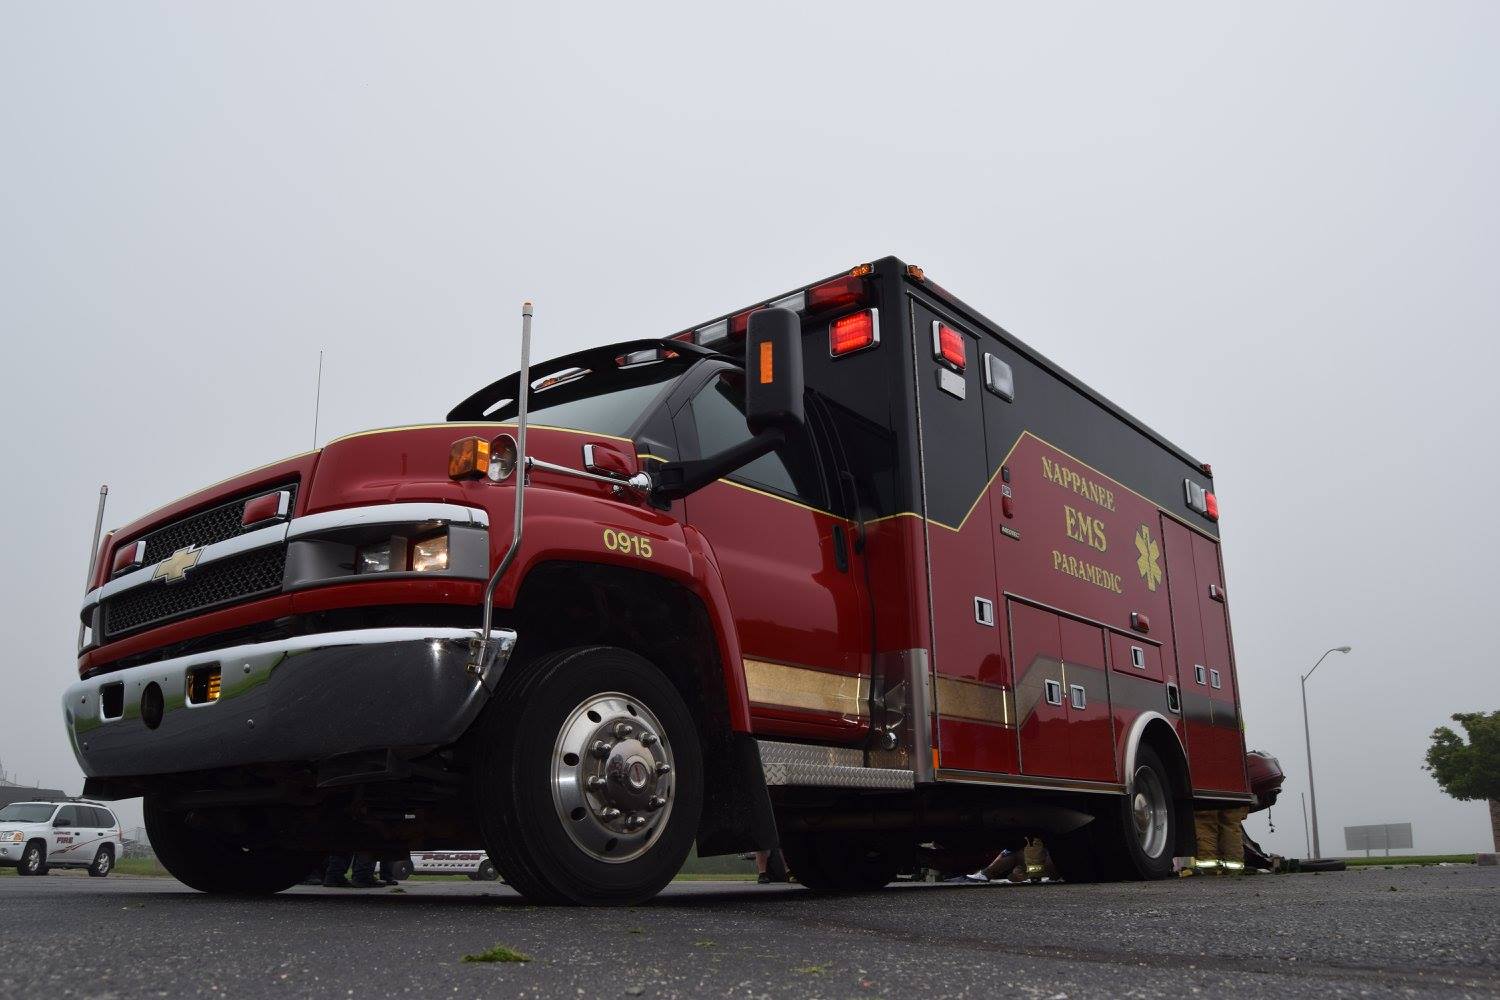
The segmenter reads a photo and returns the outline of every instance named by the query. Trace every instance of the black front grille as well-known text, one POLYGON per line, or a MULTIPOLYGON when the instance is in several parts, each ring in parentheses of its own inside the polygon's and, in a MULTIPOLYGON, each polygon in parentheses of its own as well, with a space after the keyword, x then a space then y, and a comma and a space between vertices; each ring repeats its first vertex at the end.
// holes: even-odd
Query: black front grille
MULTIPOLYGON (((121 634, 258 596, 279 592, 282 586, 287 547, 277 544, 229 557, 191 569, 183 583, 152 581, 105 600, 102 605, 102 627, 106 638, 115 638, 121 634)), ((136 572, 149 573, 148 568, 136 572)))
POLYGON ((140 537, 146 541, 144 564, 148 567, 189 545, 201 548, 214 543, 239 536, 247 530, 242 524, 243 511, 247 501, 283 488, 291 493, 289 509, 295 509, 297 483, 291 483, 276 487, 261 489, 223 504, 194 514, 156 529, 140 537))

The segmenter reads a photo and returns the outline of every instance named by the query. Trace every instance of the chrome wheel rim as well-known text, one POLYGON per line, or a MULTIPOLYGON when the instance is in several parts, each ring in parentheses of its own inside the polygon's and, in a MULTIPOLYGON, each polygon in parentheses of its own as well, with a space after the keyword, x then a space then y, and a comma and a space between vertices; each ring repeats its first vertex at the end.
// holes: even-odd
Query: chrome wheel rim
POLYGON ((618 864, 636 859, 652 847, 665 828, 673 806, 673 781, 675 762, 670 743, 657 717, 641 700, 616 691, 590 696, 568 715, 554 744, 551 762, 551 791, 560 824, 575 844, 593 859, 618 864))
POLYGON ((1141 766, 1135 772, 1131 797, 1131 812, 1138 845, 1146 857, 1155 858, 1160 857, 1165 849, 1169 824, 1169 804, 1165 788, 1159 776, 1152 768, 1141 766))

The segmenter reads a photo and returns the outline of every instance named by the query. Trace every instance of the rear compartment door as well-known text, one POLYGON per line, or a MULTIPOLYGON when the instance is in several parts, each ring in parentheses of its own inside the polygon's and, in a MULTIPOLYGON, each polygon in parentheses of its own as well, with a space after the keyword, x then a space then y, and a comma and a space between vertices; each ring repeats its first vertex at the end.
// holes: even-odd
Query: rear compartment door
POLYGON ((925 304, 910 297, 914 371, 919 416, 931 629, 933 689, 940 768, 952 771, 1015 773, 1017 753, 1010 672, 1001 641, 1002 602, 997 592, 992 535, 996 528, 992 509, 979 362, 982 352, 979 337, 952 317, 940 316, 925 304), (960 337, 966 359, 962 371, 935 358, 933 325, 944 322, 960 337))
POLYGON ((1192 781, 1195 789, 1244 792, 1246 788, 1243 746, 1222 581, 1216 543, 1164 515, 1161 519, 1174 642, 1192 781))

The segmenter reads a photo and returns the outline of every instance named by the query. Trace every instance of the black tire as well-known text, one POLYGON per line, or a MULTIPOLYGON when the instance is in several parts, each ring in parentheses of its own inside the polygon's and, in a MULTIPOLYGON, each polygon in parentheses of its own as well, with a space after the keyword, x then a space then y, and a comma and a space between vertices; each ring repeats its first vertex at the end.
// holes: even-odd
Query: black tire
POLYGON ((484 860, 479 866, 476 871, 469 876, 471 880, 478 881, 495 881, 499 879, 499 872, 490 860, 484 860))
POLYGON ((17 874, 23 876, 39 876, 47 874, 46 853, 45 843, 39 840, 29 842, 17 866, 17 874))
POLYGON ((1090 825, 1100 877, 1109 881, 1132 881, 1161 879, 1173 875, 1173 858, 1178 830, 1177 790, 1170 772, 1152 747, 1143 745, 1138 748, 1135 773, 1130 777, 1130 796, 1090 825), (1149 800, 1158 797, 1159 801, 1147 803, 1147 811, 1154 813, 1150 835, 1142 832, 1140 821, 1142 798, 1149 800))
POLYGON ((507 883, 533 902, 551 904, 619 905, 642 902, 658 893, 680 869, 696 836, 702 805, 702 756, 694 720, 680 694, 662 672, 635 653, 612 647, 580 647, 554 653, 508 668, 474 730, 473 803, 487 854, 507 883), (649 731, 656 742, 647 745, 629 735, 611 743, 601 759, 558 749, 591 724, 580 711, 611 694, 611 704, 632 715, 615 717, 615 707, 596 713, 605 727, 636 720, 642 740, 649 731), (667 803, 650 808, 631 802, 613 818, 605 817, 618 795, 650 793, 653 802, 659 789, 667 803), (620 783, 583 795, 586 768, 620 774, 620 783), (611 826, 637 817, 645 824, 616 837, 611 826), (608 851, 628 852, 621 861, 606 860, 608 851), (564 811, 563 798, 586 803, 564 811), (558 773, 577 776, 565 789, 558 773), (668 772, 656 770, 669 756, 668 772))
POLYGON ((250 896, 275 894, 301 882, 319 861, 317 855, 261 846, 245 846, 226 839, 212 830, 195 830, 190 827, 187 813, 164 810, 153 796, 147 796, 144 803, 144 816, 148 838, 160 862, 172 876, 192 888, 205 893, 250 896))
POLYGON ((409 857, 407 857, 393 862, 389 877, 398 881, 405 881, 411 877, 414 871, 414 867, 409 857))
POLYGON ((114 857, 112 847, 105 845, 99 848, 87 871, 90 877, 103 878, 108 876, 114 867, 114 857))
POLYGON ((787 867, 799 883, 811 890, 819 892, 855 892, 876 890, 892 882, 912 858, 911 849, 896 842, 878 838, 862 838, 858 835, 830 834, 797 834, 784 836, 781 845, 787 867))

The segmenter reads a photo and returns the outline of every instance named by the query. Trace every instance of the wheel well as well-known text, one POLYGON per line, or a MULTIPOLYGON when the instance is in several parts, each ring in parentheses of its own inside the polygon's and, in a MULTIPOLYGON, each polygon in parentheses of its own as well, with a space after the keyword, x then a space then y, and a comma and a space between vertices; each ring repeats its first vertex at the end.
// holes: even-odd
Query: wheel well
MULTIPOLYGON (((1141 736, 1139 745, 1151 747, 1167 769, 1173 783, 1176 832, 1175 856, 1191 856, 1196 852, 1191 781, 1187 761, 1175 732, 1168 723, 1160 719, 1155 719, 1148 723, 1141 736)), ((1127 784, 1131 778, 1126 775, 1127 784)))
POLYGON ((756 746, 748 734, 735 734, 731 727, 724 668, 708 612, 701 599, 683 586, 652 573, 601 564, 556 561, 533 567, 522 583, 513 611, 518 637, 514 658, 524 662, 558 649, 595 644, 626 648, 651 662, 671 680, 696 718, 704 759, 704 805, 697 847, 702 856, 775 846, 775 829, 756 746))

